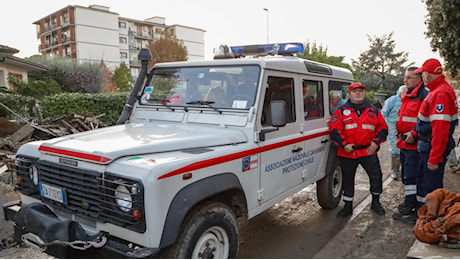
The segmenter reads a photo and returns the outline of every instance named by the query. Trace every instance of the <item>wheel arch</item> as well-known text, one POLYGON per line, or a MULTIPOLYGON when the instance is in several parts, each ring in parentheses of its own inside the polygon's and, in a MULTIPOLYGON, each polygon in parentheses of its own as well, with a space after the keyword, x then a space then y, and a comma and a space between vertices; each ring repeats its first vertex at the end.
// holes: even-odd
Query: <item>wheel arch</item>
POLYGON ((243 189, 236 175, 232 173, 223 173, 208 177, 195 182, 181 189, 175 196, 168 210, 159 248, 164 248, 173 244, 176 240, 179 234, 181 226, 188 213, 192 210, 199 204, 212 198, 215 198, 228 204, 238 217, 247 213, 246 199, 244 195, 243 189))

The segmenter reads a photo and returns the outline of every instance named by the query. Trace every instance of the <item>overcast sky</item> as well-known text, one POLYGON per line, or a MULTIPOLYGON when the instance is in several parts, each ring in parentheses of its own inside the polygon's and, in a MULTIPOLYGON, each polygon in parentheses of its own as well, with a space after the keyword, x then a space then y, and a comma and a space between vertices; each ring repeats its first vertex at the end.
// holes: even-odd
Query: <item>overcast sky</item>
POLYGON ((379 37, 393 33, 397 52, 403 51, 409 53, 409 62, 414 62, 419 66, 428 58, 440 58, 438 53, 432 52, 429 42, 425 37, 426 26, 424 22, 427 11, 424 3, 420 0, 273 0, 161 0, 80 0, 76 1, 60 0, 8 0, 2 2, 0 43, 20 50, 17 56, 26 57, 37 54, 38 44, 34 22, 68 5, 88 6, 94 4, 110 7, 110 11, 117 13, 121 16, 141 20, 155 16, 165 17, 167 25, 178 24, 205 29, 205 59, 212 59, 212 51, 218 44, 238 45, 267 43, 267 35, 270 42, 315 42, 328 48, 328 55, 345 56, 345 62, 351 63, 351 59, 357 60, 360 54, 369 48, 368 35, 379 37), (268 16, 268 36, 267 34, 267 15, 268 16))

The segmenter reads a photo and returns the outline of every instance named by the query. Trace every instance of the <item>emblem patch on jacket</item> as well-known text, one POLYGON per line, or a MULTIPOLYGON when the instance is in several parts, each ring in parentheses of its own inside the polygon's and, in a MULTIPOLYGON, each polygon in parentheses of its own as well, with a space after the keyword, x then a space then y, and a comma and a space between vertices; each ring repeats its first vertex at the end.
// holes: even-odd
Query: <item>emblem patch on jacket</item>
POLYGON ((445 107, 441 104, 437 104, 436 107, 436 112, 439 113, 443 112, 444 108, 445 107))

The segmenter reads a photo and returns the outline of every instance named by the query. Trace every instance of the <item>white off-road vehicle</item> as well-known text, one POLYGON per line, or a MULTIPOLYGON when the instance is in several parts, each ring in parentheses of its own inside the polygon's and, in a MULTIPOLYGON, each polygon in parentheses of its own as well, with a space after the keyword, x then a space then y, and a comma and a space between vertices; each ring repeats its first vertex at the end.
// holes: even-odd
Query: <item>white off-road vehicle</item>
POLYGON ((354 78, 349 70, 294 57, 296 52, 303 52, 303 44, 290 43, 227 47, 222 45, 223 54, 210 61, 192 61, 157 64, 148 72, 147 66, 152 54, 145 48, 138 53, 142 64, 140 74, 117 125, 48 140, 27 143, 18 150, 15 161, 18 188, 21 193, 21 200, 3 205, 6 218, 14 222, 16 239, 54 255, 72 257, 81 252, 90 256, 108 250, 132 258, 155 257, 182 258, 234 258, 238 256, 239 234, 237 218, 250 219, 309 185, 316 183, 318 203, 324 208, 335 208, 341 199, 342 177, 336 156, 336 147, 331 142, 328 131, 328 122, 330 118, 329 91, 337 91, 342 95, 354 78), (251 58, 245 57, 249 53, 258 54, 251 58))

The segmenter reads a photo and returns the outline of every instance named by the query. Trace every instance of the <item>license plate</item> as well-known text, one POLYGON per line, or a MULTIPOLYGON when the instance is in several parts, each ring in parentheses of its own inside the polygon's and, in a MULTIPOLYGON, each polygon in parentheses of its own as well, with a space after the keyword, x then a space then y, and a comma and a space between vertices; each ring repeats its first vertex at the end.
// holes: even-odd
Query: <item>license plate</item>
POLYGON ((41 196, 52 200, 57 201, 64 204, 67 204, 67 199, 65 189, 55 187, 47 184, 41 183, 39 183, 39 187, 40 193, 41 196))

